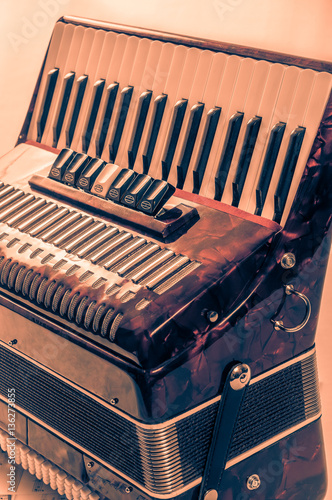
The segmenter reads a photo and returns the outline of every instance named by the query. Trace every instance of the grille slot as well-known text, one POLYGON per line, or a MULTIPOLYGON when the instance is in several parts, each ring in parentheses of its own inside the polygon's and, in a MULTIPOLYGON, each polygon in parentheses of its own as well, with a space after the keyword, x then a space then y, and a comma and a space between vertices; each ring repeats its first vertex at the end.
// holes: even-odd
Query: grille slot
POLYGON ((113 318, 114 309, 101 304, 97 305, 96 301, 89 302, 88 296, 82 296, 77 291, 71 298, 72 290, 56 280, 49 281, 47 277, 43 277, 40 273, 35 272, 33 268, 19 267, 19 263, 0 256, 0 277, 1 285, 11 289, 14 287, 17 294, 19 293, 47 309, 49 309, 63 317, 67 315, 70 321, 74 321, 81 327, 99 334, 103 337, 109 337, 112 342, 124 314, 118 312, 115 318, 113 318), (106 313, 105 318, 101 324, 102 317, 106 313))
MULTIPOLYGON (((88 216, 41 199, 31 202, 36 208, 32 211, 27 211, 25 203, 21 208, 17 200, 30 200, 31 196, 9 186, 0 191, 0 210, 3 202, 4 210, 9 213, 16 207, 15 215, 5 222, 9 226, 45 242, 51 244, 83 259, 88 260, 97 265, 105 268, 135 282, 139 282, 160 294, 167 290, 199 266, 199 262, 191 261, 185 256, 175 254, 167 248, 162 249, 159 245, 125 231, 88 216), (160 278, 158 269, 160 265, 165 265, 165 271, 160 278), (168 261, 173 261, 180 265, 168 266, 168 261), (1 193, 6 193, 2 199, 1 193)), ((53 266, 55 270, 60 268, 64 260, 62 259, 53 266)), ((35 251, 40 253, 44 251, 40 248, 35 251)), ((46 255, 42 263, 47 264, 46 255)), ((38 254, 31 254, 32 259, 38 254)), ((28 285, 24 286, 24 293, 28 285)))
MULTIPOLYGON (((200 478, 203 473, 219 402, 215 400, 210 404, 188 413, 176 420, 167 422, 160 426, 144 426, 96 400, 47 371, 0 344, 0 393, 7 399, 8 387, 15 387, 16 405, 24 411, 34 415, 51 428, 72 440, 80 447, 103 461, 120 474, 124 474, 150 491, 161 494, 173 494, 176 490, 200 478)), ((248 388, 233 438, 228 459, 238 457, 267 440, 320 413, 315 355, 311 350, 304 359, 273 373, 251 384, 248 388)), ((104 318, 107 322, 112 315, 109 309, 104 318)))

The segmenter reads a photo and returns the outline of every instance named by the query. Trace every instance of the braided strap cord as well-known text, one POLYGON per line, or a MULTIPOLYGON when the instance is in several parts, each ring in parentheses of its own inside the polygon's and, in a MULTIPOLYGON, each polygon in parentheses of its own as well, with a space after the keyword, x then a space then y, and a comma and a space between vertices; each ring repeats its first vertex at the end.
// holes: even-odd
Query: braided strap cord
MULTIPOLYGON (((21 466, 31 474, 35 476, 61 495, 65 495, 68 500, 100 500, 100 496, 89 488, 52 463, 48 461, 42 456, 37 453, 31 448, 16 440, 15 445, 15 460, 16 464, 21 466)), ((0 429, 0 449, 8 454, 9 439, 10 435, 0 429)))

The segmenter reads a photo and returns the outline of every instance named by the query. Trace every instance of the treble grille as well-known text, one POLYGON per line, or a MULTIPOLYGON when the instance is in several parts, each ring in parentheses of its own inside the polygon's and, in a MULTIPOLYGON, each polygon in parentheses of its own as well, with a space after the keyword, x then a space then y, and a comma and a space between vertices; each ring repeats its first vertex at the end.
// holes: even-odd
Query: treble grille
MULTIPOLYGON (((17 407, 39 419, 57 432, 75 442, 78 447, 103 461, 119 474, 123 474, 150 492, 168 495, 171 499, 178 489, 185 487, 202 476, 211 438, 219 401, 214 401, 176 419, 157 426, 143 425, 97 400, 48 372, 6 347, 0 345, 0 393, 7 399, 8 387, 15 387, 17 407)), ((228 459, 235 458, 259 445, 263 445, 265 441, 320 414, 315 354, 311 351, 302 359, 270 375, 266 373, 263 379, 252 383, 248 388, 233 438, 228 459)))
MULTIPOLYGON (((174 254, 171 250, 163 249, 157 244, 150 242, 144 238, 135 237, 130 233, 75 211, 57 205, 41 198, 37 198, 18 189, 3 185, 0 189, 0 222, 6 223, 10 227, 32 236, 41 242, 41 247, 32 254, 32 258, 43 251, 43 243, 51 243, 56 247, 118 274, 123 277, 149 288, 159 294, 164 292, 198 267, 199 263, 191 260, 184 256, 174 254), (11 217, 18 197, 20 201, 20 207, 15 209, 15 217, 11 217), (161 271, 158 267, 162 261, 163 267, 161 271)), ((15 290, 19 289, 25 295, 35 298, 37 282, 35 282, 30 292, 30 274, 24 276, 26 283, 21 286, 15 286, 15 290)), ((73 275, 80 269, 79 265, 74 265, 66 271, 67 276, 73 275)), ((8 281, 7 269, 10 263, 6 263, 3 272, 2 284, 8 281)), ((65 265, 67 260, 61 259, 54 266, 55 271, 65 265)), ((52 254, 47 253, 41 262, 45 264, 52 259, 52 254)), ((19 243, 19 238, 14 238, 7 244, 8 248, 19 243)), ((22 252, 29 247, 22 246, 18 251, 22 252)), ((19 284, 23 276, 21 270, 19 284)), ((14 280, 12 275, 9 284, 14 280)), ((81 281, 85 280, 81 275, 81 281)))

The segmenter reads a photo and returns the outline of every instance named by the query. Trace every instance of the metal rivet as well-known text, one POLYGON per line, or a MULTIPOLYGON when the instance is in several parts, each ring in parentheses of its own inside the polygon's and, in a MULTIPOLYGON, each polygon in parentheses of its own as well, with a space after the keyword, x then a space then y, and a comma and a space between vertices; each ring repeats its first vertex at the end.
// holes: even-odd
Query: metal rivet
POLYGON ((112 405, 116 405, 118 402, 119 401, 118 398, 113 398, 110 400, 110 404, 112 405))
POLYGON ((207 319, 212 323, 215 323, 217 321, 219 316, 217 312, 215 311, 208 311, 206 314, 207 319))
POLYGON ((241 364, 234 367, 230 376, 230 385, 233 390, 242 390, 245 386, 250 380, 251 375, 251 371, 249 366, 245 364, 241 364))
POLYGON ((261 482, 260 477, 256 474, 254 474, 250 476, 247 481, 247 488, 250 490, 255 490, 259 488, 261 484, 261 482))
POLYGON ((93 468, 94 464, 94 463, 95 462, 91 461, 87 463, 87 468, 89 469, 93 468))
POLYGON ((16 340, 18 339, 14 339, 8 342, 9 347, 10 346, 16 345, 18 341, 16 340))
POLYGON ((204 496, 204 500, 217 500, 218 498, 218 492, 216 490, 212 489, 206 492, 204 496))
POLYGON ((281 266, 285 269, 290 269, 294 267, 296 263, 296 258, 294 254, 289 252, 289 253, 284 254, 281 259, 281 266))
POLYGON ((128 494, 132 492, 133 490, 133 488, 129 486, 128 485, 125 489, 125 493, 128 494))

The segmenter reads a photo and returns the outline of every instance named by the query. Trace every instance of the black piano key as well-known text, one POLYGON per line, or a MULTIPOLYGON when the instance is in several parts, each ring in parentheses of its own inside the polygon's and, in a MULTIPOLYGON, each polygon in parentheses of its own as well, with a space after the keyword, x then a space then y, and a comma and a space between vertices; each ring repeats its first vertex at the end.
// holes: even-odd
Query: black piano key
POLYGON ((88 75, 83 75, 78 78, 76 82, 76 87, 75 92, 76 92, 69 122, 68 128, 66 131, 66 147, 70 147, 74 134, 78 118, 82 103, 88 79, 88 75))
POLYGON ((180 162, 177 168, 177 187, 182 189, 184 184, 192 154, 196 139, 202 115, 204 107, 204 103, 199 103, 194 105, 190 111, 190 115, 183 146, 181 153, 180 162))
POLYGON ((221 112, 221 107, 216 107, 208 111, 207 118, 199 151, 196 164, 193 170, 193 192, 197 194, 199 193, 206 168, 211 149, 221 112))
POLYGON ((48 74, 44 93, 39 113, 37 120, 37 142, 41 142, 42 137, 45 127, 50 108, 59 72, 59 68, 55 68, 50 70, 48 74))
POLYGON ((97 177, 103 169, 106 163, 100 159, 92 158, 83 172, 81 174, 76 184, 77 187, 82 189, 85 191, 89 191, 93 185, 97 177))
POLYGON ((67 168, 72 161, 76 157, 76 153, 70 149, 63 148, 58 155, 53 164, 50 170, 48 177, 61 182, 64 174, 67 168))
POLYGON ((162 159, 162 179, 167 180, 169 175, 174 155, 183 121, 188 102, 187 99, 182 99, 176 103, 173 112, 169 133, 167 138, 164 156, 162 159))
POLYGON ((286 125, 287 124, 283 122, 279 122, 273 127, 271 131, 267 148, 259 180, 257 185, 256 194, 256 206, 255 215, 261 215, 267 194, 278 155, 280 148, 286 125))
POLYGON ((71 92, 75 76, 75 72, 69 72, 64 78, 59 104, 53 128, 53 147, 56 147, 62 130, 63 123, 67 108, 69 99, 71 92))
POLYGON ((249 167, 259 131, 262 119, 261 117, 256 116, 248 121, 247 127, 239 160, 233 184, 233 196, 232 205, 238 207, 240 199, 249 167))
POLYGON ((116 97, 119 85, 118 83, 112 83, 107 87, 106 91, 107 95, 105 108, 103 114, 101 121, 101 127, 98 134, 98 138, 96 140, 96 154, 99 158, 101 156, 104 148, 105 142, 109 127, 110 122, 114 107, 116 97))
POLYGON ((134 171, 129 169, 122 169, 114 181, 111 185, 107 194, 107 198, 115 202, 119 202, 125 192, 133 181, 135 179, 136 175, 134 171))
POLYGON ((133 131, 129 146, 128 153, 128 164, 130 169, 132 169, 134 165, 136 158, 138 149, 141 139, 146 120, 147 115, 151 100, 152 95, 152 91, 147 91, 141 94, 139 99, 137 112, 134 125, 133 127, 133 131))
POLYGON ((78 179, 81 174, 87 166, 90 161, 91 161, 91 157, 81 153, 77 153, 73 160, 70 163, 66 169, 62 177, 62 182, 68 185, 75 186, 78 179))
POLYGON ((136 207, 145 193, 147 189, 148 189, 152 182, 152 178, 145 174, 138 174, 133 181, 129 186, 121 199, 121 204, 134 208, 136 207))
POLYGON ((114 162, 117 154, 122 135, 123 130, 127 116, 132 96, 133 90, 133 86, 129 86, 124 88, 121 92, 120 99, 120 104, 114 128, 111 139, 109 148, 110 154, 110 162, 114 162))
POLYGON ((99 108, 102 95, 105 84, 105 79, 100 79, 94 84, 93 89, 92 95, 87 114, 89 118, 86 123, 82 134, 82 149, 85 154, 88 151, 94 126, 95 126, 96 119, 99 108))
POLYGON ((155 99, 154 104, 151 120, 150 127, 148 133, 147 140, 145 148, 143 152, 143 171, 145 174, 148 173, 150 166, 158 135, 164 111, 168 95, 162 94, 155 99))
POLYGON ((215 195, 214 199, 220 201, 225 187, 228 174, 234 153, 238 137, 243 119, 244 114, 241 112, 236 112, 230 119, 228 126, 226 137, 221 156, 217 172, 215 179, 215 195))
POLYGON ((284 162, 276 191, 274 197, 274 213, 273 220, 280 223, 293 177, 306 129, 303 127, 297 127, 291 134, 284 162))
POLYGON ((175 187, 165 181, 161 180, 155 179, 149 187, 145 192, 137 208, 141 211, 150 215, 154 215, 169 199, 173 195, 175 191, 175 187))

